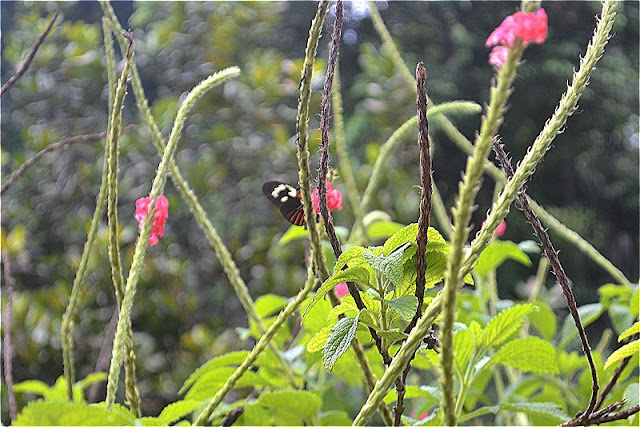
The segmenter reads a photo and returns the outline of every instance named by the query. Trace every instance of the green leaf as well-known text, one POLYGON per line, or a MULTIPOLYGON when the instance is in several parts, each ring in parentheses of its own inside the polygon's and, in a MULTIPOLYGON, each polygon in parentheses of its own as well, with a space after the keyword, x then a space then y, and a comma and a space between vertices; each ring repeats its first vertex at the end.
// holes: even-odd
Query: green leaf
POLYGON ((385 339, 388 345, 387 347, 398 341, 406 339, 409 336, 401 330, 396 328, 384 331, 378 331, 378 335, 385 339))
POLYGON ((255 307, 258 315, 262 318, 266 318, 279 312, 282 308, 286 306, 287 302, 286 298, 273 294, 266 294, 259 297, 255 300, 255 307))
MULTIPOLYGON (((427 252, 427 270, 425 276, 425 289, 429 289, 432 288, 443 280, 447 264, 447 253, 438 251, 427 252)), ((464 283, 467 284, 473 285, 473 277, 469 274, 464 279, 464 283)), ((413 276, 413 280, 415 283, 415 273, 413 276)))
POLYGON ((454 360, 460 372, 465 372, 465 368, 475 349, 475 341, 472 330, 468 329, 463 329, 456 332, 453 339, 454 347, 454 360))
POLYGON ((166 426, 169 424, 165 422, 156 417, 142 417, 137 419, 136 418, 135 425, 138 426, 166 426))
POLYGON ((16 384, 13 387, 14 392, 19 393, 30 393, 42 396, 44 396, 49 392, 50 388, 47 384, 42 381, 38 380, 26 380, 16 384))
POLYGON ((378 240, 382 239, 387 238, 392 235, 396 232, 404 227, 403 224, 398 223, 391 221, 376 221, 371 224, 367 229, 367 237, 372 240, 378 240))
POLYGON ((509 241, 496 240, 489 244, 481 253, 476 263, 474 270, 478 275, 484 277, 491 271, 497 268, 508 259, 511 259, 519 262, 527 266, 532 266, 531 261, 529 257, 516 243, 509 241))
POLYGON ((628 409, 634 405, 637 405, 640 400, 640 385, 637 381, 628 386, 625 390, 623 394, 623 399, 626 401, 624 405, 620 410, 628 409))
POLYGON ((260 396, 252 405, 260 406, 271 412, 276 416, 280 414, 295 415, 301 419, 307 421, 307 425, 317 413, 322 405, 322 399, 313 392, 309 391, 293 390, 281 390, 279 391, 268 391, 261 394, 260 396))
POLYGON ((28 404, 17 417, 12 425, 39 426, 65 425, 72 426, 88 426, 95 425, 108 426, 131 425, 135 424, 135 417, 127 412, 120 409, 108 410, 102 406, 96 405, 91 405, 81 402, 57 402, 38 400, 28 404))
POLYGON ((203 402, 199 401, 189 400, 181 400, 168 405, 163 409, 158 417, 161 421, 167 424, 175 424, 175 422, 191 413, 196 409, 203 405, 203 402))
MULTIPOLYGON (((184 400, 202 400, 207 399, 214 395, 223 385, 227 380, 235 371, 236 367, 219 367, 209 371, 196 380, 194 384, 189 389, 185 396, 184 400)), ((245 372, 235 384, 233 388, 241 388, 261 386, 268 386, 272 385, 272 381, 268 380, 257 373, 250 370, 245 372)))
POLYGON ((365 248, 361 246, 352 246, 347 249, 342 253, 338 259, 334 268, 334 274, 342 270, 344 266, 349 264, 349 262, 359 258, 360 258, 362 263, 365 260, 362 258, 362 254, 365 250, 365 248))
POLYGON ((183 394, 195 381, 213 369, 223 366, 236 366, 241 364, 249 353, 249 351, 241 351, 229 352, 213 358, 195 370, 187 379, 179 391, 179 394, 183 394))
POLYGON ((532 325, 540 334, 545 340, 549 340, 553 338, 557 331, 557 318, 555 314, 548 304, 539 300, 533 304, 539 309, 530 313, 528 317, 532 325))
POLYGON ((323 358, 323 364, 326 371, 330 373, 332 371, 337 359, 347 351, 356 333, 360 313, 358 313, 355 318, 346 317, 339 320, 333 328, 327 340, 322 352, 323 358))
MULTIPOLYGON (((599 318, 604 311, 604 306, 598 302, 593 304, 587 304, 578 308, 578 313, 583 325, 585 328, 590 324, 599 318)), ((569 313, 565 318, 560 334, 560 342, 558 345, 559 348, 564 348, 572 339, 576 337, 578 333, 572 316, 569 313)))
POLYGON ((321 426, 347 426, 353 424, 351 419, 346 411, 338 410, 329 410, 331 411, 326 411, 319 414, 318 425, 321 426))
MULTIPOLYGON (((417 235, 418 227, 417 223, 412 223, 394 233, 383 245, 383 254, 388 255, 400 246, 406 243, 415 243, 417 235)), ((427 248, 427 252, 435 250, 443 251, 446 246, 446 241, 438 231, 432 227, 429 227, 427 234, 428 241, 427 248)))
POLYGON ((307 352, 312 353, 319 351, 324 347, 328 339, 331 332, 331 327, 323 327, 320 331, 313 335, 313 336, 308 342, 306 348, 307 352))
POLYGON ((551 344, 537 337, 527 337, 513 340, 502 346, 499 350, 490 360, 488 364, 500 363, 526 372, 547 373, 555 374, 559 372, 556 357, 556 350, 551 344))
POLYGON ((405 320, 408 321, 412 320, 417 310, 418 304, 418 298, 414 295, 406 295, 401 297, 390 300, 387 301, 388 306, 405 320))
POLYGON ((625 339, 635 334, 640 334, 640 322, 635 322, 631 327, 626 330, 622 332, 618 338, 618 342, 620 342, 625 339))
POLYGON ((557 422, 564 422, 570 420, 571 418, 565 414, 560 406, 551 402, 512 402, 508 403, 504 403, 500 405, 501 409, 516 412, 521 412, 532 415, 541 415, 551 417, 557 422))
POLYGON ((103 381, 107 379, 107 374, 104 372, 96 372, 89 374, 84 378, 76 383, 76 386, 83 390, 88 387, 95 383, 103 381))
POLYGON ((408 245, 404 247, 400 247, 400 249, 385 257, 375 255, 369 252, 362 252, 365 259, 372 268, 382 274, 387 279, 392 282, 396 286, 401 286, 403 277, 403 258, 404 250, 408 245))
POLYGON ((627 357, 631 356, 640 352, 640 340, 635 340, 627 344, 626 344, 615 351, 609 356, 604 366, 605 371, 614 364, 618 362, 627 357))
POLYGON ((307 238, 309 233, 305 227, 300 226, 292 225, 282 236, 278 242, 278 245, 285 245, 293 241, 307 238))
POLYGON ((483 347, 486 348, 499 345, 507 339, 521 327, 524 317, 537 309, 533 304, 519 304, 502 311, 492 319, 486 327, 483 336, 483 347))
MULTIPOLYGON (((407 385, 405 393, 405 399, 413 399, 417 398, 426 399, 426 404, 439 402, 441 399, 440 393, 438 388, 430 386, 419 386, 407 385)), ((387 394, 384 399, 385 404, 387 404, 397 401, 397 396, 396 392, 393 388, 387 394)))
POLYGON ((358 282, 368 284, 369 280, 369 273, 366 268, 357 266, 353 267, 350 267, 335 274, 324 282, 310 301, 303 314, 303 318, 315 304, 338 284, 342 282, 358 282))
POLYGON ((625 305, 617 303, 612 303, 608 308, 608 313, 610 318, 612 322, 614 331, 619 334, 626 330, 633 324, 634 318, 631 314, 629 309, 628 304, 625 305))

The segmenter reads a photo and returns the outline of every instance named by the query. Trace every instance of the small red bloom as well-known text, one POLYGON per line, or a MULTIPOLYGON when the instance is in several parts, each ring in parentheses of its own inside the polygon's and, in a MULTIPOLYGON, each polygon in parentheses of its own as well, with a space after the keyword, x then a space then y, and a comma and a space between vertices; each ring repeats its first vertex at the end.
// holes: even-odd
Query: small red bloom
MULTIPOLYGON (((343 206, 341 193, 337 189, 333 189, 331 182, 326 182, 327 192, 327 205, 330 212, 336 209, 342 209, 343 206)), ((319 189, 315 188, 312 193, 312 197, 313 207, 315 212, 320 212, 319 189)))
POLYGON ((335 290, 339 298, 341 298, 349 294, 349 291, 347 286, 345 282, 342 282, 337 285, 336 284, 335 290))
MULTIPOLYGON (((507 226, 506 221, 503 219, 499 225, 498 225, 494 231, 494 236, 496 237, 500 237, 505 234, 507 226)), ((487 221, 483 221, 482 226, 484 226, 486 222, 487 221)))
POLYGON ((508 54, 509 48, 502 46, 497 46, 492 49, 489 58, 489 63, 495 67, 499 68, 503 65, 507 58, 508 54))
MULTIPOLYGON (((547 15, 544 9, 540 8, 535 13, 531 12, 517 12, 505 18, 501 24, 490 34, 485 43, 486 47, 497 46, 499 45, 510 49, 514 46, 516 39, 520 39, 525 47, 530 43, 542 44, 546 40, 548 27, 548 20, 547 15)), ((493 65, 499 68, 503 64, 506 59, 506 50, 495 48, 491 53, 489 62, 493 65)))
MULTIPOLYGON (((149 239, 149 243, 152 247, 158 243, 158 238, 164 236, 164 227, 168 214, 169 203, 167 199, 164 195, 159 195, 156 200, 154 216, 151 227, 151 233, 149 239)), ((149 206, 151 203, 151 197, 144 197, 136 200, 136 209, 134 217, 139 223, 140 230, 143 226, 143 222, 148 212, 149 206)))

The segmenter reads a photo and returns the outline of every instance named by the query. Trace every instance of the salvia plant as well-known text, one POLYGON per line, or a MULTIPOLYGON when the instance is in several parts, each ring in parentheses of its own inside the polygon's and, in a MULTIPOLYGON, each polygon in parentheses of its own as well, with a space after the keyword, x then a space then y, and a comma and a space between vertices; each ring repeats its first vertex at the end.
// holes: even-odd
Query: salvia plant
MULTIPOLYGON (((267 293, 254 301, 231 255, 175 160, 187 118, 199 99, 244 72, 235 66, 220 70, 198 84, 181 100, 169 137, 165 140, 149 106, 136 62, 133 34, 123 30, 109 2, 101 1, 109 100, 108 130, 95 138, 106 138, 102 179, 93 216, 61 325, 64 372, 52 387, 36 379, 13 384, 11 373, 11 271, 7 251, 3 249, 4 276, 9 298, 4 323, 5 378, 12 425, 345 425, 383 424, 388 425, 581 425, 611 423, 638 425, 639 288, 581 237, 552 216, 526 194, 526 185, 573 113, 611 36, 617 8, 616 1, 605 0, 591 40, 554 112, 516 166, 508 156, 509 141, 500 140, 500 130, 527 46, 546 42, 549 18, 538 2, 523 2, 519 11, 505 18, 486 40, 495 74, 475 141, 468 141, 448 119, 447 113, 479 113, 481 106, 459 100, 434 105, 427 95, 429 58, 417 64, 415 75, 407 67, 374 3, 369 4, 370 17, 399 73, 416 96, 417 115, 409 118, 381 147, 363 195, 358 191, 346 145, 338 64, 343 18, 343 1, 336 2, 321 103, 319 167, 311 165, 309 124, 312 78, 318 45, 330 10, 330 1, 320 0, 312 22, 300 71, 296 140, 298 184, 269 182, 262 191, 293 225, 277 243, 306 242, 307 277, 297 294, 289 298, 267 293), (248 349, 222 353, 197 368, 186 378, 175 400, 154 416, 144 415, 136 377, 136 351, 131 314, 136 301, 146 297, 136 293, 147 248, 161 241, 173 207, 163 193, 169 177, 217 256, 248 318, 249 326, 243 333, 255 343, 248 349), (78 380, 74 367, 74 333, 96 235, 105 208, 108 221, 108 258, 118 313, 108 372, 97 372, 78 380), (140 228, 128 272, 120 258, 118 214, 119 140, 123 130, 122 109, 128 96, 136 105, 160 159, 147 196, 136 201, 135 216, 140 228), (370 210, 372 195, 379 190, 381 170, 398 140, 416 128, 418 135, 415 156, 420 165, 418 222, 406 225, 392 221, 384 212, 370 210), (618 281, 599 288, 599 303, 577 307, 570 282, 545 227, 574 244, 618 281), (438 124, 468 155, 450 218, 432 175, 430 121, 438 124), (508 260, 533 267, 531 254, 542 252, 531 300, 507 304, 498 298, 495 271, 508 260), (498 183, 494 201, 478 234, 469 236, 471 215, 485 171, 498 183), (606 312, 612 313, 619 348, 606 357, 605 346, 593 346, 583 329, 606 312), (515 203, 522 212, 540 244, 502 240, 506 225, 504 218, 515 203), (569 314, 560 325, 552 308, 541 296, 548 269, 556 276, 569 314), (332 211, 344 208, 339 181, 355 218, 351 230, 333 225, 332 211), (326 395, 341 393, 359 409, 354 413, 326 404, 326 395), (84 390, 106 382, 106 401, 89 404, 84 390), (16 393, 38 396, 22 408, 17 408, 16 393), (125 55, 117 73, 114 40, 125 55), (331 141, 335 144, 336 165, 329 158, 331 141), (498 163, 488 160, 493 149, 498 163), (569 347, 579 341, 581 352, 569 347)), ((29 164, 3 184, 4 192, 29 164)), ((38 43, 42 43, 57 18, 55 14, 38 43)), ((3 247, 12 246, 12 234, 3 235, 3 247)), ((3 94, 20 76, 20 71, 3 88, 3 94)))

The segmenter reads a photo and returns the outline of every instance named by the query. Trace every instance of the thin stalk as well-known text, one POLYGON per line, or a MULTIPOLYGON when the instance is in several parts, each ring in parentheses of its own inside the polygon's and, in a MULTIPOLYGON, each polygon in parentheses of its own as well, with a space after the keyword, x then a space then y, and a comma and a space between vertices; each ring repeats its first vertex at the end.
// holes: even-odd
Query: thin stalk
MULTIPOLYGON (((15 281, 11 272, 11 266, 8 251, 4 247, 1 251, 2 262, 3 266, 4 282, 6 286, 6 309, 2 315, 3 345, 3 350, 4 376, 7 392, 9 407, 9 413, 11 421, 15 420, 18 408, 14 390, 13 373, 13 359, 12 330, 11 326, 12 320, 13 299, 15 286, 15 281)), ((374 387, 372 383, 371 389, 374 387)))
POLYGON ((435 217, 439 224, 441 229, 447 238, 451 238, 453 231, 453 226, 449 217, 448 216, 447 211, 439 191, 434 181, 432 187, 433 192, 432 197, 433 206, 433 210, 435 217))
POLYGON ((114 404, 120 368, 122 364, 124 355, 124 343, 127 327, 133 306, 135 293, 151 230, 151 224, 155 211, 156 198, 163 192, 167 177, 170 160, 174 154, 188 114, 197 100, 209 90, 227 80, 238 75, 240 71, 237 67, 230 67, 210 76, 198 84, 187 96, 178 111, 170 137, 154 178, 150 194, 151 202, 148 213, 142 224, 142 228, 136 244, 132 262, 125 288, 125 294, 119 316, 112 353, 112 357, 108 379, 106 405, 110 409, 114 404))

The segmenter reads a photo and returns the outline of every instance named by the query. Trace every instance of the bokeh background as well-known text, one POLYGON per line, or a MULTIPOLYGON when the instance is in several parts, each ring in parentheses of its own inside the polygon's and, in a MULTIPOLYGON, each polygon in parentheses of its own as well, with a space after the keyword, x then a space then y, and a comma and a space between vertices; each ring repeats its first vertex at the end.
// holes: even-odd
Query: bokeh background
MULTIPOLYGON (((241 77, 201 98, 186 126, 177 157, 179 165, 235 259, 254 298, 267 293, 292 296, 304 281, 303 242, 276 245, 288 225, 260 193, 262 182, 272 179, 296 182, 295 119, 300 68, 315 3, 174 2, 118 2, 113 5, 124 26, 131 29, 136 41, 136 62, 156 119, 168 136, 181 96, 212 72, 234 64, 242 68, 241 77)), ((624 2, 611 41, 576 112, 529 184, 528 193, 558 218, 586 238, 633 281, 638 280, 638 2, 624 2)), ((60 325, 99 189, 104 141, 81 144, 45 156, 2 196, 2 223, 17 285, 14 307, 15 381, 38 377, 51 385, 62 372, 60 325)), ((165 237, 147 255, 132 317, 145 414, 156 415, 163 405, 175 399, 178 388, 193 369, 213 355, 244 346, 238 336, 248 321, 202 232, 169 181, 170 213, 165 237)), ((1 99, 2 179, 34 153, 63 137, 104 131, 107 123, 107 97, 100 8, 95 2, 2 3, 2 82, 10 77, 55 10, 62 12, 59 22, 38 53, 28 73, 1 99)), ((411 71, 420 59, 428 66, 428 91, 435 103, 460 99, 486 104, 492 74, 484 42, 491 30, 520 6, 515 2, 378 2, 378 6, 411 71)), ((360 192, 365 187, 380 146, 415 111, 414 97, 376 34, 364 3, 348 4, 340 62, 347 140, 360 192)), ((520 159, 553 111, 591 35, 599 2, 551 2, 543 4, 549 16, 549 36, 544 45, 527 48, 501 134, 514 159, 520 159)), ((76 334, 76 361, 79 379, 94 370, 115 305, 107 254, 105 217, 91 259, 76 334)), ((159 160, 131 95, 126 100, 123 121, 140 125, 121 139, 120 211, 125 269, 129 265, 137 232, 133 201, 147 194, 159 160)), ((418 162, 413 135, 401 142, 389 161, 373 205, 400 223, 415 222, 418 209, 418 162)), ((598 299, 595 289, 613 279, 574 247, 556 236, 555 242, 581 305, 598 299)), ((432 123, 434 176, 447 206, 452 206, 466 156, 432 123)), ((535 269, 508 263, 497 273, 501 298, 522 298, 535 269)), ((325 59, 316 65, 310 127, 313 153, 317 153, 319 106, 325 59)), ((518 210, 510 212, 506 238, 517 242, 533 238, 518 210)), ((486 176, 473 220, 477 229, 492 200, 494 182, 486 176)), ((472 140, 481 117, 460 115, 450 118, 472 140)), ((334 213, 336 224, 350 227, 354 220, 346 197, 344 210, 334 213)), ((328 37, 321 40, 319 58, 326 58, 328 37)), ((596 332, 608 327, 606 315, 594 328, 596 332)))

